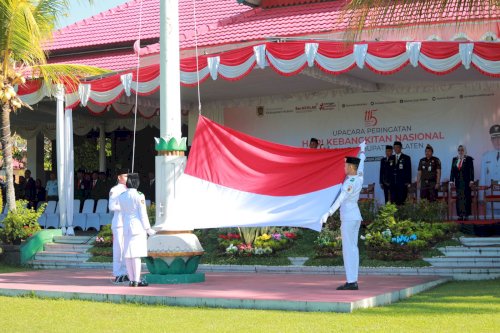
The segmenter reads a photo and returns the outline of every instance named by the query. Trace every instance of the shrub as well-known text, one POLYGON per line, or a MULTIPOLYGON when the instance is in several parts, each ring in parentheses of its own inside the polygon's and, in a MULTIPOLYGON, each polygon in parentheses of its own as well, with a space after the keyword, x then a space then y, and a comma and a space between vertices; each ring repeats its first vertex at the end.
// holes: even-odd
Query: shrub
POLYGON ((0 232, 0 238, 4 243, 11 244, 20 244, 22 240, 25 240, 33 235, 41 229, 38 223, 38 219, 42 214, 46 206, 43 206, 37 211, 31 208, 27 208, 28 201, 20 200, 16 202, 16 213, 9 212, 3 221, 4 227, 0 232))
POLYGON ((111 227, 110 225, 104 225, 96 237, 96 240, 94 244, 94 247, 98 247, 103 248, 108 247, 112 247, 113 241, 113 237, 111 227))
POLYGON ((397 212, 396 217, 401 220, 410 219, 416 222, 418 221, 423 222, 442 222, 446 220, 447 209, 447 204, 441 201, 430 202, 424 199, 417 202, 406 201, 404 205, 397 208, 397 212))
POLYGON ((326 228, 321 231, 321 232, 318 236, 314 243, 316 243, 314 247, 316 252, 316 257, 336 257, 342 255, 342 242, 340 229, 331 230, 326 228))

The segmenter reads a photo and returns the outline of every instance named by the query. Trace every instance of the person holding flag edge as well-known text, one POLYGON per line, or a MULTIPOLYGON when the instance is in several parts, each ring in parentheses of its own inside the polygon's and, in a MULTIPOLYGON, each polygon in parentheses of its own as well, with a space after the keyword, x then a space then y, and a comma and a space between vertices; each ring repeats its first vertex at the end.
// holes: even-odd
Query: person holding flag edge
POLYGON ((358 290, 359 251, 358 248, 358 238, 359 230, 362 218, 358 205, 358 200, 363 184, 363 173, 365 157, 365 151, 366 143, 363 141, 360 146, 359 158, 348 156, 345 161, 345 168, 346 178, 342 186, 340 194, 334 202, 330 210, 331 215, 340 208, 342 246, 343 257, 347 282, 343 285, 339 286, 336 290, 358 290))

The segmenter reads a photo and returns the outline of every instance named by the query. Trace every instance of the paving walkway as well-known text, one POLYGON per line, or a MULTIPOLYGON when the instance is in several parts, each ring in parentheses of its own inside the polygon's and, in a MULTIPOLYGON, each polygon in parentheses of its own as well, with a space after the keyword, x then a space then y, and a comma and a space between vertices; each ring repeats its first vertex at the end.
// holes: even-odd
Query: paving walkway
POLYGON ((114 302, 129 302, 183 306, 199 306, 233 308, 308 311, 350 312, 356 309, 384 305, 392 303, 447 281, 447 278, 432 276, 361 276, 359 281, 360 291, 338 291, 334 289, 344 282, 344 277, 336 275, 243 273, 206 273, 206 281, 202 283, 175 285, 152 285, 142 288, 133 288, 126 286, 116 286, 111 283, 109 271, 89 269, 85 270, 65 269, 63 270, 42 270, 0 274, 0 295, 15 296, 34 294, 41 297, 59 298, 114 302))

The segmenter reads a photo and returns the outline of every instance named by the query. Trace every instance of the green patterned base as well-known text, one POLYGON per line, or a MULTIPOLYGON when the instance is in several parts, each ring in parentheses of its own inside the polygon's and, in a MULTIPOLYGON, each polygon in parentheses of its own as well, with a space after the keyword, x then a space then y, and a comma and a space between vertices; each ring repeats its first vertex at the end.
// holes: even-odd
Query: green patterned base
POLYGON ((191 274, 196 272, 201 256, 202 255, 197 255, 199 256, 194 256, 185 261, 181 258, 175 258, 169 265, 161 258, 146 257, 145 259, 149 272, 153 274, 163 275, 180 274, 191 274))
POLYGON ((205 273, 194 273, 192 274, 169 274, 165 275, 155 274, 148 274, 144 275, 144 277, 148 283, 153 284, 181 284, 196 283, 205 282, 205 273))

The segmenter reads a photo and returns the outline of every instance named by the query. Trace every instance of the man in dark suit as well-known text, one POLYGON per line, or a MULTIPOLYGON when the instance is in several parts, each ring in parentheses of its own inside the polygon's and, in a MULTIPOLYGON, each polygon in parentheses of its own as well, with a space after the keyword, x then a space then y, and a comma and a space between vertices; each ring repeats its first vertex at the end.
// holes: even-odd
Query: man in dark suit
POLYGON ((390 188, 391 178, 393 174, 393 163, 390 159, 393 153, 393 147, 387 144, 385 154, 387 155, 381 159, 380 167, 380 171, 379 182, 381 188, 384 192, 385 203, 390 202, 390 188))
POLYGON ((391 178, 390 191, 391 201, 397 205, 403 205, 407 199, 408 189, 411 185, 412 174, 411 165, 411 160, 410 156, 402 153, 402 142, 396 141, 393 146, 395 154, 388 159, 390 164, 392 160, 393 169, 392 167, 393 173, 391 178))
POLYGON ((107 199, 109 191, 107 185, 105 181, 102 177, 99 176, 99 172, 95 171, 94 171, 92 175, 92 178, 90 194, 90 198, 95 200, 96 201, 100 199, 107 199))

